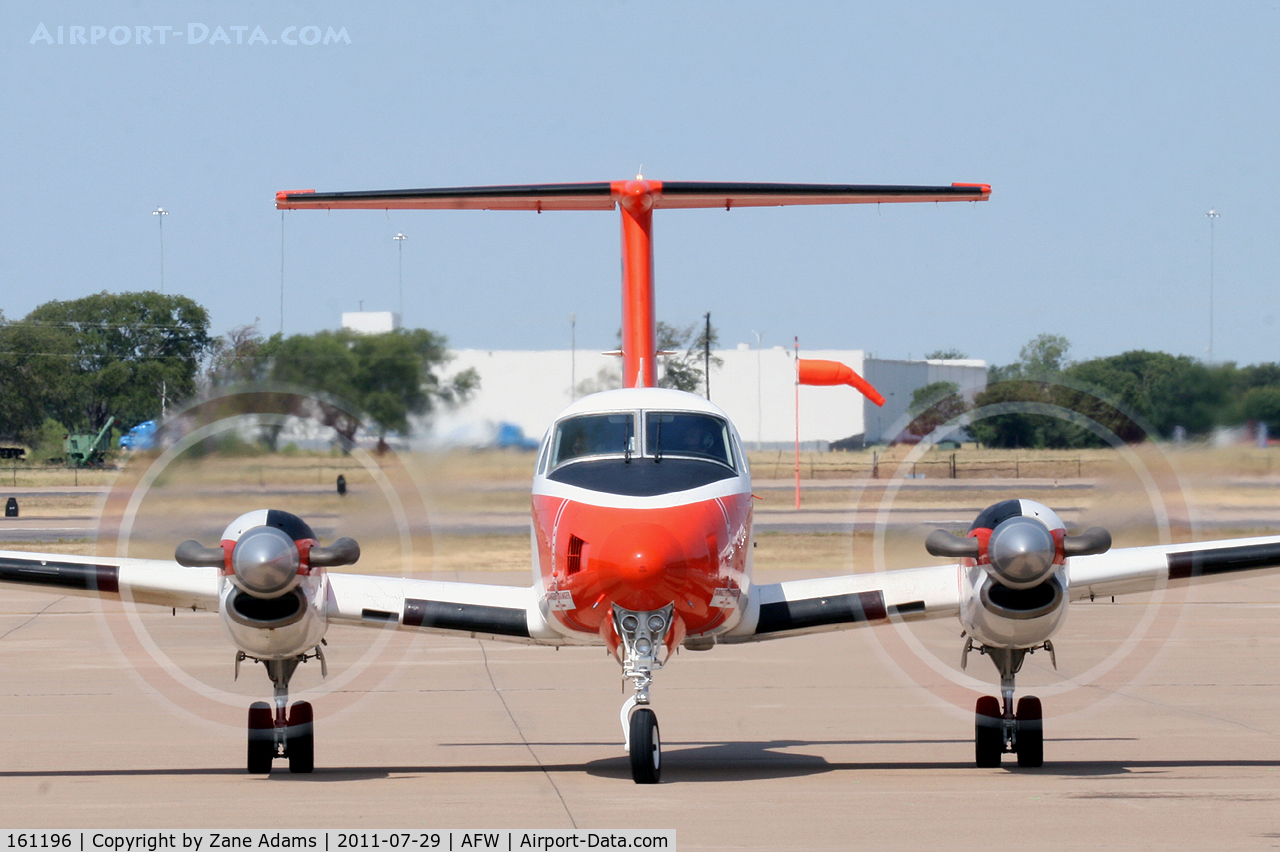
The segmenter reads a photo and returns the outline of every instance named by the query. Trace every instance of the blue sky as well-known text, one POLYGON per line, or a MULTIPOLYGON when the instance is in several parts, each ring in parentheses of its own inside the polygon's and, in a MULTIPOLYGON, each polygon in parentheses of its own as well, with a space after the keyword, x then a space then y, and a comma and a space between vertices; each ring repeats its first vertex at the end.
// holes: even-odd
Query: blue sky
MULTIPOLYGON (((266 333, 280 328, 281 215, 272 204, 276 189, 344 190, 622 179, 642 170, 655 179, 933 184, 990 182, 994 195, 984 204, 858 206, 720 211, 658 211, 654 228, 659 317, 683 324, 710 310, 724 342, 788 343, 797 334, 804 348, 861 348, 892 359, 948 347, 1001 364, 1042 331, 1067 336, 1078 359, 1142 348, 1205 357, 1209 334, 1209 225, 1204 213, 1215 207, 1214 360, 1280 361, 1277 151, 1280 13, 1273 4, 798 4, 618 2, 551 3, 139 3, 10 2, 0 12, 0 138, 6 202, 0 209, 0 310, 13 319, 50 299, 159 287, 159 232, 152 209, 164 205, 165 286, 209 307, 216 332, 257 319, 266 333), (58 27, 104 28, 97 44, 50 44, 36 37, 42 24, 56 41, 58 27), (351 43, 283 44, 335 30, 351 43), (197 45, 184 39, 193 23, 211 33, 197 45), (138 44, 137 27, 152 27, 152 44, 138 44), (256 26, 276 44, 248 43, 256 26), (175 27, 160 46, 157 26, 175 27)), ((292 211, 284 221, 285 333, 337 327, 342 310, 397 308, 396 232, 404 232, 405 324, 440 330, 461 348, 565 348, 574 312, 579 346, 611 349, 619 322, 617 214, 589 213, 292 211)))

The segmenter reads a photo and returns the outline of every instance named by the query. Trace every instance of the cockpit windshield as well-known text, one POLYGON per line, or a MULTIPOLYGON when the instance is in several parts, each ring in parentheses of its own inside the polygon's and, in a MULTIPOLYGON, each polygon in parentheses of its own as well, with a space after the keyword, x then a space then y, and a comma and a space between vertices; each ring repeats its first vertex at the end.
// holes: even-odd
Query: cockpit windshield
POLYGON ((568 462, 601 457, 619 458, 628 463, 642 459, 651 464, 660 462, 665 458, 693 459, 716 462, 736 471, 732 439, 729 426, 722 418, 702 413, 682 411, 669 412, 648 411, 584 414, 568 418, 555 425, 546 470, 553 470, 568 462), (643 414, 643 443, 638 435, 639 414, 643 414))
POLYGON ((635 415, 630 412, 583 415, 562 421, 556 428, 552 446, 551 468, 569 460, 589 456, 615 455, 628 456, 636 451, 635 415))
POLYGON ((646 437, 645 441, 646 455, 659 459, 668 456, 702 458, 722 463, 730 467, 734 467, 727 423, 719 418, 705 414, 686 412, 647 412, 645 421, 646 437))

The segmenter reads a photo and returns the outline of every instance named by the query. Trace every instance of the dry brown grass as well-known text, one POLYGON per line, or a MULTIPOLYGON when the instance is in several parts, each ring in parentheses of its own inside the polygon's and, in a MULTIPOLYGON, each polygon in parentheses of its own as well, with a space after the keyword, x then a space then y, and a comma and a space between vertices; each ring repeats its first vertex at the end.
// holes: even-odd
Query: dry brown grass
MULTIPOLYGON (((532 453, 477 451, 377 459, 361 453, 349 458, 320 455, 185 458, 159 475, 139 504, 130 542, 131 554, 168 558, 175 541, 190 537, 213 541, 230 519, 251 508, 286 507, 333 535, 354 534, 366 549, 360 571, 401 574, 405 535, 414 554, 410 573, 452 574, 465 571, 529 569, 528 535, 431 535, 419 520, 445 512, 527 512, 530 482, 532 453), (347 478, 350 494, 339 498, 333 484, 339 472, 347 478), (411 521, 404 530, 395 521, 401 514, 411 521)), ((1118 545, 1152 543, 1160 511, 1173 515, 1175 540, 1248 534, 1280 529, 1280 450, 1234 447, 1221 449, 1140 447, 1127 452, 1093 451, 1080 455, 1081 466, 1092 476, 1016 480, 1017 488, 984 487, 981 482, 847 479, 843 482, 805 480, 804 509, 944 508, 975 511, 1000 500, 1022 496, 1076 512, 1079 524, 1100 524, 1113 530, 1118 545), (1233 527, 1218 526, 1193 534, 1184 518, 1217 510, 1233 527), (1230 520, 1235 510, 1243 512, 1238 524, 1230 520)), ((872 544, 864 535, 761 533, 756 551, 758 565, 794 572, 846 571, 873 563, 872 544)), ((22 518, 97 517, 103 499, 100 488, 81 493, 24 496, 22 518)), ((789 511, 794 496, 786 478, 765 488, 772 454, 753 455, 761 511, 789 511)), ((119 517, 132 484, 152 460, 138 457, 127 471, 89 471, 103 485, 114 476, 117 499, 107 506, 106 518, 119 517)), ((1011 460, 1030 465, 1064 461, 1060 453, 983 451, 967 448, 955 452, 976 461, 1011 460)), ((921 545, 925 529, 885 543, 896 565, 929 564, 921 545)), ((93 544, 56 541, 5 543, 0 525, 0 547, 45 552, 93 552, 93 544)), ((61 489, 65 471, 38 470, 39 484, 61 489)), ((894 448, 876 459, 889 466, 906 457, 911 448, 894 448)), ((106 540, 99 552, 115 553, 114 540, 106 540)), ((824 454, 871 459, 870 453, 824 454)))

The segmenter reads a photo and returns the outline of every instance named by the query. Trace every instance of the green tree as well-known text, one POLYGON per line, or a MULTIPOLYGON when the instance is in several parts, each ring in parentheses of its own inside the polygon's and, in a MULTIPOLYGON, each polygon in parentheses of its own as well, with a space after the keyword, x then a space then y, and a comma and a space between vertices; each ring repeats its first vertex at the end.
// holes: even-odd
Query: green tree
POLYGON ((1251 387, 1245 394, 1243 401, 1243 413, 1248 419, 1267 424, 1268 434, 1280 434, 1280 386, 1272 385, 1251 387))
POLYGON ((928 384, 915 390, 908 410, 913 419, 907 429, 912 435, 923 436, 928 435, 938 427, 964 414, 969 408, 969 404, 959 393, 959 385, 953 382, 941 381, 928 384))
POLYGON ((969 357, 965 352, 955 348, 947 348, 934 350, 925 354, 925 360, 963 360, 969 357))
POLYGON ((1080 364, 1068 371, 1068 375, 1089 383, 1134 411, 1149 423, 1159 437, 1169 438, 1176 427, 1181 426, 1191 434, 1206 434, 1217 424, 1228 422, 1233 405, 1234 365, 1208 365, 1187 356, 1175 356, 1165 353, 1136 350, 1080 364))
POLYGON ((36 308, 22 321, 23 325, 70 334, 74 342, 73 354, 66 365, 69 387, 56 418, 74 428, 99 429, 112 414, 124 429, 160 414, 165 401, 180 401, 194 394, 198 367, 210 344, 208 311, 187 297, 149 292, 114 294, 105 292, 69 301, 51 301, 36 308))
POLYGON ((1022 346, 1018 361, 1002 367, 996 366, 988 370, 988 387, 974 398, 973 408, 999 406, 1012 409, 993 415, 984 415, 969 426, 969 433, 984 446, 1002 448, 1038 448, 1067 446, 1070 442, 1068 425, 1051 415, 1035 412, 1052 410, 1046 407, 1054 405, 1050 390, 1053 383, 1059 380, 1071 345, 1065 337, 1044 333, 1022 346))
POLYGON ((967 427, 970 434, 987 448, 1043 448, 1057 443, 1056 426, 1052 417, 1033 410, 1049 404, 1045 383, 1017 379, 992 382, 975 397, 973 408, 977 410, 999 406, 1012 409, 998 413, 983 413, 967 427))
POLYGON ((269 377, 274 381, 291 383, 332 396, 355 407, 377 427, 380 439, 390 431, 409 432, 409 416, 430 414, 438 405, 463 400, 479 385, 475 370, 466 370, 444 383, 436 372, 448 359, 444 337, 424 329, 404 330, 366 336, 347 329, 280 338, 277 334, 263 348, 263 355, 270 360, 269 377))
MULTIPOLYGON (((678 327, 658 320, 656 327, 657 351, 673 353, 662 357, 664 369, 658 386, 694 393, 705 387, 705 352, 707 348, 714 349, 718 344, 718 333, 714 326, 711 327, 709 341, 705 322, 697 322, 678 327)), ((723 360, 713 355, 710 359, 711 364, 716 367, 723 365, 723 360)))
POLYGON ((66 328, 40 326, 23 322, 6 322, 0 316, 0 437, 35 444, 46 418, 51 415, 63 420, 77 408, 73 401, 71 367, 76 354, 75 336, 66 328))
POLYGON ((202 381, 203 387, 208 388, 251 382, 261 379, 265 368, 265 349, 266 341, 260 333, 258 323, 235 326, 210 344, 208 361, 202 381))

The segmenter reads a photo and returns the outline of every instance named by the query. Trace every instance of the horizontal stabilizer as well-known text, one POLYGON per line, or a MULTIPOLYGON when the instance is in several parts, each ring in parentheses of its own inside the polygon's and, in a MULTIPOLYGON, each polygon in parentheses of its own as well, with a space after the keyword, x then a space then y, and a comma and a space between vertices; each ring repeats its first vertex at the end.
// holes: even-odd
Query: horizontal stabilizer
POLYGON ((990 194, 989 185, 955 184, 947 186, 838 185, 822 184, 667 182, 662 184, 660 198, 655 200, 654 208, 725 208, 793 205, 962 201, 986 200, 990 194))
POLYGON ((598 183, 408 189, 400 190, 340 192, 284 191, 277 193, 277 209, 443 209, 522 210, 612 210, 615 206, 611 183, 598 183))
POLYGON ((567 184, 545 184, 343 192, 281 191, 276 195, 278 209, 478 209, 541 210, 611 210, 622 197, 633 194, 637 185, 642 185, 652 208, 721 208, 824 204, 977 201, 989 199, 990 187, 984 184, 953 184, 949 186, 916 186, 711 182, 668 182, 644 180, 567 184))

